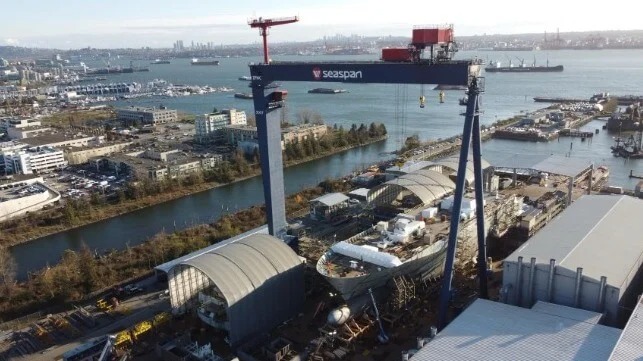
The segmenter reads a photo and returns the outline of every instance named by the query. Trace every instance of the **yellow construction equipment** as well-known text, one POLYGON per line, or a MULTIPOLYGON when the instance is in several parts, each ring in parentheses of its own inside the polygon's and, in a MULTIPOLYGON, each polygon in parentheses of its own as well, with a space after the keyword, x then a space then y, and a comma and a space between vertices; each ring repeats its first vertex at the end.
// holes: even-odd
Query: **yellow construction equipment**
POLYGON ((125 343, 129 343, 131 345, 133 342, 129 330, 124 330, 116 334, 116 338, 114 342, 114 346, 117 347, 121 347, 125 346, 125 343))
POLYGON ((153 323, 155 327, 157 327, 167 322, 171 319, 171 314, 167 312, 163 312, 156 314, 153 319, 153 323))
POLYGON ((138 339, 141 335, 147 332, 152 329, 152 322, 147 320, 145 320, 135 325, 131 330, 132 335, 134 339, 138 339))

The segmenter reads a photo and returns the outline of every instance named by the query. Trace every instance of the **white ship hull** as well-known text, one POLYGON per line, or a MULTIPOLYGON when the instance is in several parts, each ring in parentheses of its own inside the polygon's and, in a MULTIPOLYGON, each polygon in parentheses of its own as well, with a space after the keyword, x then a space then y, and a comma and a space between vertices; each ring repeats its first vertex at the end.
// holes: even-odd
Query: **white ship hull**
POLYGON ((327 258, 331 256, 331 251, 326 252, 318 261, 317 266, 317 270, 342 296, 346 300, 363 294, 367 292, 369 288, 375 289, 386 285, 388 281, 395 277, 406 275, 412 277, 420 276, 425 277, 438 275, 443 272, 447 246, 445 240, 440 240, 433 244, 426 247, 419 253, 410 258, 400 265, 392 268, 382 268, 381 270, 367 274, 354 277, 344 277, 330 276, 326 270, 325 266, 327 258))

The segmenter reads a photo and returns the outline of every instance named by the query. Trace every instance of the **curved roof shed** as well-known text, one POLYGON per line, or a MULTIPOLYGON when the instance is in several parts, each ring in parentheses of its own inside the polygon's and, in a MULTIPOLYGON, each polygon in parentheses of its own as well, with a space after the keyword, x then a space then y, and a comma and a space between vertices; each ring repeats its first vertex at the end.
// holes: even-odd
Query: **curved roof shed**
POLYGON ((455 184, 449 177, 437 171, 428 169, 422 169, 403 175, 396 179, 389 181, 370 190, 368 194, 367 200, 376 204, 383 204, 390 203, 398 197, 400 193, 407 191, 419 198, 422 203, 427 204, 448 194, 455 190, 455 184))
MULTIPOLYGON (((455 155, 449 157, 438 160, 434 162, 435 165, 439 165, 452 171, 454 178, 459 166, 459 155, 455 155)), ((473 157, 470 153, 466 166, 465 181, 467 185, 472 185, 474 181, 474 170, 473 157)), ((481 157, 481 163, 483 172, 492 165, 481 157)))
POLYGON ((182 313, 198 305, 198 292, 210 287, 216 287, 225 298, 229 327, 229 340, 232 345, 237 345, 255 334, 268 331, 279 324, 294 316, 300 309, 304 301, 303 265, 300 259, 291 248, 282 241, 269 235, 255 234, 198 256, 184 261, 171 268, 168 273, 168 282, 172 308, 175 313, 182 313))

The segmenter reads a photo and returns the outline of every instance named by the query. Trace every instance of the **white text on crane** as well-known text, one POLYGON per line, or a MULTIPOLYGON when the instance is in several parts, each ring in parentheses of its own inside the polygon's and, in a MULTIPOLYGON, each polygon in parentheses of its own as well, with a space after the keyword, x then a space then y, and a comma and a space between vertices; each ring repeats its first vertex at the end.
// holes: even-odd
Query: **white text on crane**
POLYGON ((340 79, 344 80, 351 79, 362 79, 362 71, 346 70, 322 70, 316 67, 312 69, 314 80, 329 79, 340 79))

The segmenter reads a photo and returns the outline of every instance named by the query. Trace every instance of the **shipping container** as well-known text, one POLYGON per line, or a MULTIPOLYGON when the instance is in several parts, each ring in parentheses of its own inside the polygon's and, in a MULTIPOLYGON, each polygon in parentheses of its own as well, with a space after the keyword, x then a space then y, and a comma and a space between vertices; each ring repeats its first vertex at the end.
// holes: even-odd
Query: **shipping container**
POLYGON ((411 61, 411 55, 409 52, 408 48, 383 48, 382 51, 382 57, 381 57, 383 61, 391 61, 398 62, 411 61))
POLYGON ((431 29, 413 29, 412 42, 414 44, 437 44, 451 42, 453 41, 453 28, 433 28, 431 29))

